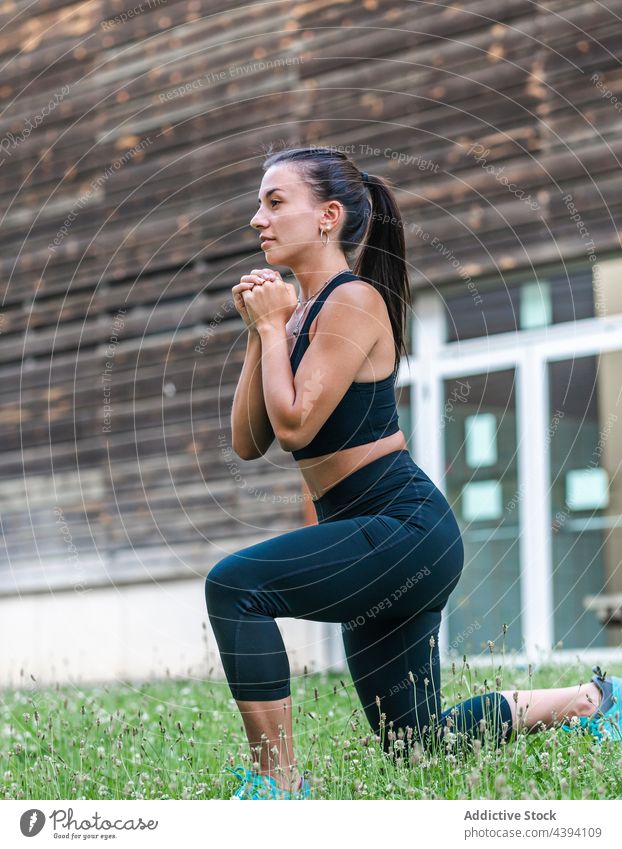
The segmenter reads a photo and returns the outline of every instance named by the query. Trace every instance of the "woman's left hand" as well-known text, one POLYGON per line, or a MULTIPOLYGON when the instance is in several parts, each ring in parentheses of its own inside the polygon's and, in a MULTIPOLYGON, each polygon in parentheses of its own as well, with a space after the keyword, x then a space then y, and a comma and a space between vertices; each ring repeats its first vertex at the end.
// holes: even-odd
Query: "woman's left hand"
POLYGON ((279 273, 269 269, 265 269, 265 282, 255 286, 250 290, 243 292, 244 304, 258 331, 266 326, 283 327, 287 324, 298 303, 295 287, 291 284, 284 282, 279 273))

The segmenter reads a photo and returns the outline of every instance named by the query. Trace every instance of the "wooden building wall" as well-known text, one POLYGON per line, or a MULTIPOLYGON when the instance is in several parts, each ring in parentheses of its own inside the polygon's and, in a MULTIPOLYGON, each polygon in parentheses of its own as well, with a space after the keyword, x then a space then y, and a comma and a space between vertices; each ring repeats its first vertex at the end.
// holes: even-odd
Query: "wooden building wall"
POLYGON ((0 2, 1 97, 0 136, 1 245, 0 392, 0 508, 3 536, 0 593, 47 591, 52 587, 134 582, 204 574, 223 552, 304 523, 299 474, 291 457, 273 445, 266 458, 246 463, 228 454, 230 407, 245 348, 245 333, 230 300, 230 289, 247 270, 266 262, 248 222, 256 206, 263 146, 272 140, 348 146, 360 167, 392 178, 403 213, 414 288, 584 255, 586 246, 563 198, 570 192, 599 251, 619 249, 622 211, 621 2, 479 0, 467 4, 363 1, 256 4, 199 0, 150 0, 134 7, 116 0, 73 4, 64 0, 0 2), (510 192, 499 168, 518 189, 510 192))

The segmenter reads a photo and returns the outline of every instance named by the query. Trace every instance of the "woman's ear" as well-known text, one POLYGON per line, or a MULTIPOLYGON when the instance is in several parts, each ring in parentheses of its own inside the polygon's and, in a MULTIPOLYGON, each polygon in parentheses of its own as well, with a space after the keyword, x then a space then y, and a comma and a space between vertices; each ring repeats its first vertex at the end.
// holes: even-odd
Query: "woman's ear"
POLYGON ((328 226, 332 231, 342 219, 343 206, 337 201, 333 200, 323 205, 322 214, 320 220, 320 227, 326 229, 328 226))

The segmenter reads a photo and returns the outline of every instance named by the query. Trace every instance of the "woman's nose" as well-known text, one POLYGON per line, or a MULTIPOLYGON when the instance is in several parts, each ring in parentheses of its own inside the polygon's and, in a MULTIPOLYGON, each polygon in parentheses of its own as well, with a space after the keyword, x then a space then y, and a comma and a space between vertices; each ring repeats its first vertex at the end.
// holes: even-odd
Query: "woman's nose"
POLYGON ((265 221, 258 211, 253 217, 250 222, 250 226, 255 228, 259 228, 265 225, 265 221))

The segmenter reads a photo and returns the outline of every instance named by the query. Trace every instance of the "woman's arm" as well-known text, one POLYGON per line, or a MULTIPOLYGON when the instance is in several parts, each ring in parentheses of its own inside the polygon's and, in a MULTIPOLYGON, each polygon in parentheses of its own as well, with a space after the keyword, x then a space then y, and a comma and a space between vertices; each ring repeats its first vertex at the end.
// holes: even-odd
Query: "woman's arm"
POLYGON ((232 448, 241 459, 251 460, 263 456, 274 440, 275 436, 266 408, 262 382, 261 353, 262 345, 259 333, 249 329, 245 359, 242 370, 234 396, 231 414, 232 448))
POLYGON ((319 313, 315 333, 293 377, 288 354, 287 337, 282 321, 258 318, 256 324, 262 345, 261 364, 265 387, 265 404, 279 444, 284 451, 291 452, 307 445, 317 434, 342 399, 377 342, 382 325, 381 310, 387 311, 381 294, 365 281, 352 281, 328 296, 319 313))

